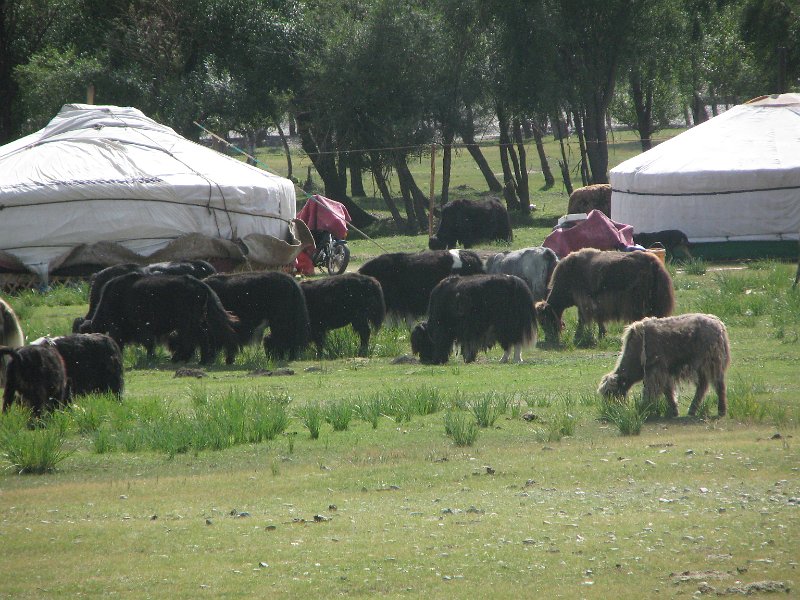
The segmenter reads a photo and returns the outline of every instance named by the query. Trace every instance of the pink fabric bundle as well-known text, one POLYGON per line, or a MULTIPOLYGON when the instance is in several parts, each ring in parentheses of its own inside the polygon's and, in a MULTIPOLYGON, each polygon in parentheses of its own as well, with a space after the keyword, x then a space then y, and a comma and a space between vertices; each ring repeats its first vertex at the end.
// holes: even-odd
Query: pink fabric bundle
POLYGON ((586 219, 569 228, 557 228, 543 240, 542 246, 551 248, 561 259, 571 252, 587 247, 591 247, 601 250, 622 250, 629 246, 633 246, 633 226, 617 223, 611 220, 599 210, 593 210, 588 214, 586 219))
POLYGON ((331 232, 338 239, 345 239, 347 235, 347 228, 346 223, 352 220, 345 206, 339 202, 320 195, 313 195, 306 203, 296 217, 305 222, 311 230, 323 230, 331 232))

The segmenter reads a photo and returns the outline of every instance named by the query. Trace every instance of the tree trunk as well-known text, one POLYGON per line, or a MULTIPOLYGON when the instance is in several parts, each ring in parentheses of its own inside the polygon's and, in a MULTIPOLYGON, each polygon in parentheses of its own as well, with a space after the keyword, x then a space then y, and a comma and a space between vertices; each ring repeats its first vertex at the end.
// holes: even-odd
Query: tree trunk
POLYGON ((410 200, 413 213, 408 215, 411 223, 412 214, 415 218, 420 231, 426 231, 428 226, 426 207, 427 198, 416 183, 408 167, 405 156, 397 156, 395 159, 395 165, 405 201, 406 195, 410 196, 410 200))
POLYGON ((562 159, 558 161, 564 185, 568 195, 572 195, 573 189, 570 174, 569 165, 566 153, 563 136, 559 138, 562 159))
POLYGON ((472 120, 472 112, 468 107, 466 118, 462 120, 460 131, 461 137, 468 151, 478 166, 486 181, 490 192, 498 193, 502 191, 503 187, 495 176, 487 162, 474 138, 474 124, 472 120))
POLYGON ((573 114, 575 129, 579 142, 580 153, 581 155, 580 166, 582 185, 586 186, 590 180, 588 160, 587 150, 584 130, 583 127, 583 120, 581 114, 576 110, 573 114))
POLYGON ((364 197, 367 195, 364 189, 363 182, 363 155, 359 152, 350 152, 349 157, 350 180, 351 194, 355 197, 364 197))
POLYGON ((692 116, 694 124, 697 125, 708 120, 708 114, 706 110, 704 101, 701 95, 698 91, 694 91, 692 99, 692 116))
POLYGON ((341 179, 335 159, 335 149, 324 136, 322 145, 318 144, 308 123, 298 115, 297 125, 303 149, 311 160, 323 181, 325 190, 324 195, 345 205, 352 219, 353 224, 357 227, 362 228, 375 221, 375 217, 371 215, 355 204, 346 193, 346 180, 341 179))
POLYGON ((370 168, 376 185, 380 192, 382 197, 399 230, 404 231, 408 230, 408 224, 402 217, 392 197, 385 177, 383 173, 383 168, 375 155, 369 153, 370 168))
POLYGON ((497 102, 496 109, 496 113, 498 118, 499 136, 499 143, 500 157, 503 174, 504 187, 503 191, 507 206, 508 211, 518 210, 520 205, 519 201, 516 194, 516 182, 510 165, 509 156, 513 151, 511 139, 508 132, 509 124, 504 108, 497 102))
POLYGON ((524 142, 521 124, 519 118, 513 119, 513 133, 517 146, 517 151, 519 159, 519 176, 517 190, 520 201, 520 209, 522 213, 530 213, 530 205, 529 184, 527 164, 527 153, 524 142))
POLYGON ((244 132, 244 139, 246 140, 247 148, 247 152, 250 156, 246 157, 246 161, 248 165, 257 166, 257 160, 255 159, 256 153, 256 132, 253 130, 248 130, 244 132))
POLYGON ((545 181, 545 187, 549 188, 553 187, 555 180, 551 170, 549 164, 545 151, 543 143, 543 132, 537 123, 532 123, 532 133, 535 143, 543 174, 545 181))
POLYGON ((652 136, 653 132, 652 119, 652 108, 653 100, 652 87, 648 86, 647 92, 643 88, 640 74, 637 70, 633 70, 630 74, 629 78, 631 90, 637 121, 637 129, 639 133, 642 152, 652 148, 652 136))
POLYGON ((449 189, 452 165, 452 146, 454 138, 454 133, 451 127, 443 127, 443 145, 442 168, 442 179, 440 205, 445 205, 449 200, 449 189))
POLYGON ((607 111, 607 104, 603 101, 601 92, 597 91, 593 94, 591 103, 586 109, 584 124, 584 131, 586 135, 587 147, 587 153, 591 174, 590 182, 594 184, 603 183, 608 183, 608 142, 605 118, 607 111))
POLYGON ((279 122, 276 122, 277 129, 283 146, 287 162, 287 178, 293 181, 293 169, 291 153, 288 141, 281 126, 279 122))

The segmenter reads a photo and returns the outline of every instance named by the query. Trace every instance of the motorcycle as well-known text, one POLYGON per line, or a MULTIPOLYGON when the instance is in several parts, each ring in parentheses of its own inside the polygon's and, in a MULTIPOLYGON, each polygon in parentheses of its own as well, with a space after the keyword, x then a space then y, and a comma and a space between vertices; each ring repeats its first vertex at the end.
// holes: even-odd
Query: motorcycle
POLYGON ((336 275, 344 273, 349 263, 350 255, 350 250, 345 239, 338 239, 327 231, 312 231, 316 247, 311 259, 314 266, 321 269, 326 269, 329 275, 336 275))

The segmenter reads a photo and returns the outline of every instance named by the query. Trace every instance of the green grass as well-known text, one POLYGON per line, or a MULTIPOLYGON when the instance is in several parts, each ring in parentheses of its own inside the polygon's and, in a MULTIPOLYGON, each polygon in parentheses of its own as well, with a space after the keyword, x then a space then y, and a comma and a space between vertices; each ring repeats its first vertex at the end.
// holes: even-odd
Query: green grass
MULTIPOLYGON (((530 349, 521 365, 500 364, 501 350, 496 347, 467 366, 454 356, 447 365, 391 364, 394 357, 410 353, 407 329, 386 327, 373 336, 369 358, 356 358, 351 330, 339 332, 321 361, 310 348, 292 367, 293 376, 257 377, 250 372, 275 368, 255 346, 230 365, 214 364, 202 380, 179 378, 163 350, 150 362, 138 348, 125 349, 126 385, 122 402, 103 396, 83 397, 42 427, 27 430, 27 418, 17 409, 0 416, 0 429, 14 436, 51 434, 47 473, 19 476, 21 461, 5 459, 0 480, 0 534, 5 552, 0 567, 0 597, 299 597, 536 597, 595 598, 692 597, 700 583, 680 580, 672 574, 697 571, 719 590, 756 581, 780 581, 797 589, 800 513, 790 499, 799 497, 797 436, 800 413, 800 290, 791 291, 795 265, 763 261, 737 264, 707 264, 697 271, 672 263, 678 312, 715 311, 728 326, 733 357, 729 373, 729 417, 686 419, 692 386, 680 389, 680 419, 652 418, 642 423, 638 435, 622 435, 616 423, 603 418, 596 384, 615 364, 622 325, 611 326, 608 336, 590 348, 574 348, 575 309, 565 312, 564 349, 530 349), (347 428, 336 433, 324 417, 337 404, 349 418, 347 428), (484 404, 494 424, 481 429, 469 407, 484 404)), ((72 318, 86 312, 85 294, 25 295, 23 325, 26 334, 67 334, 72 318)), ((539 243, 567 203, 564 191, 534 189, 535 217, 515 231, 514 248, 539 243)), ((391 236, 377 240, 391 251, 423 249, 425 236, 391 236)), ((383 250, 352 236, 354 266, 383 250)), ((467 161, 459 166, 469 194, 482 189, 467 161)), ((709 394, 704 415, 716 416, 716 398, 709 394)), ((35 442, 14 442, 12 448, 31 447, 35 442)))

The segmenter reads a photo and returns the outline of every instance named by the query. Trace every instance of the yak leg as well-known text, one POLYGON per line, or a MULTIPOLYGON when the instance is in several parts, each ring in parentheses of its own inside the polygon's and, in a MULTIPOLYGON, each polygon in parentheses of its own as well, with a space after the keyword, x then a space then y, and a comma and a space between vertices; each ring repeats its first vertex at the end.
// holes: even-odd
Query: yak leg
POLYGON ((592 345, 592 341, 590 327, 591 321, 586 320, 580 310, 578 316, 578 321, 574 338, 575 345, 579 347, 586 347, 592 345))
POLYGON ((677 401, 675 385, 670 382, 668 382, 665 387, 664 394, 667 404, 667 417, 677 417, 679 414, 679 409, 677 401))
POLYGON ((702 403, 702 401, 708 389, 708 381, 705 376, 701 375, 697 379, 695 394, 688 412, 689 416, 695 416, 702 403))
MULTIPOLYGON (((521 350, 521 345, 516 344, 513 345, 514 357, 514 363, 522 363, 521 350)), ((509 362, 511 348, 504 348, 504 353, 501 362, 505 363, 509 362)))
POLYGON ((606 333, 606 328, 603 322, 599 322, 598 324, 599 328, 599 338, 601 339, 605 337, 606 333))
POLYGON ((369 351, 370 329, 369 324, 366 320, 362 320, 353 321, 352 326, 353 328, 359 336, 360 340, 360 345, 357 356, 364 357, 368 356, 369 351))
POLYGON ((715 384, 716 393, 718 398, 718 416, 721 417, 725 416, 727 411, 727 403, 726 384, 724 376, 722 374, 715 384))

